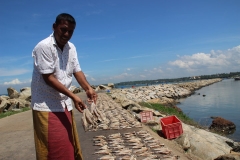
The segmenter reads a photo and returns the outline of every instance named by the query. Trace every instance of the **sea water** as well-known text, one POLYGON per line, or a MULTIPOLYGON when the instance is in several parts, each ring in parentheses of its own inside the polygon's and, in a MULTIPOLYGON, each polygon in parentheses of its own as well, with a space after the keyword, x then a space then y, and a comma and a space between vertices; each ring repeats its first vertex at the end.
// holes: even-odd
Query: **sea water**
POLYGON ((236 81, 233 79, 226 79, 208 86, 207 86, 195 91, 195 93, 189 97, 180 100, 180 104, 177 105, 184 113, 197 122, 204 126, 210 126, 212 121, 211 116, 215 117, 219 116, 223 118, 233 122, 236 126, 236 130, 228 134, 227 136, 235 141, 240 142, 240 81, 236 81))

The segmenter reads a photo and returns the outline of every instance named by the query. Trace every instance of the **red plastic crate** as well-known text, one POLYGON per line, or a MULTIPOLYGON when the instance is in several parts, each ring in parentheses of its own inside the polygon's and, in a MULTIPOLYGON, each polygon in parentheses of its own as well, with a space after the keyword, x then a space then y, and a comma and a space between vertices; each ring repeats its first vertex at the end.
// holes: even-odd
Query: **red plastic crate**
POLYGON ((153 120, 153 115, 152 111, 144 111, 140 113, 141 115, 141 122, 144 123, 150 120, 153 120))
POLYGON ((166 116, 168 117, 161 118, 160 121, 162 127, 162 131, 165 136, 167 139, 171 139, 179 137, 183 132, 182 125, 181 121, 175 116, 166 116))

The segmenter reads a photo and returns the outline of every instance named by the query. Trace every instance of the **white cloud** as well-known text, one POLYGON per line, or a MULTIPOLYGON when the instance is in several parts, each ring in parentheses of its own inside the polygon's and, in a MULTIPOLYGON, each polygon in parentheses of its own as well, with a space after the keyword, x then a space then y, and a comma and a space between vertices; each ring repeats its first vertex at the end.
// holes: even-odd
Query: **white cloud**
POLYGON ((24 82, 20 82, 19 79, 15 79, 9 82, 4 82, 4 85, 13 85, 22 84, 24 82))
POLYGON ((170 61, 169 64, 176 67, 188 70, 191 71, 189 70, 214 69, 217 71, 222 71, 220 70, 224 68, 224 69, 229 68, 227 69, 235 68, 237 67, 235 66, 240 64, 240 46, 238 46, 231 49, 229 49, 225 51, 219 51, 221 50, 216 51, 212 50, 209 54, 205 53, 198 53, 191 55, 178 56, 180 58, 174 61, 170 61))

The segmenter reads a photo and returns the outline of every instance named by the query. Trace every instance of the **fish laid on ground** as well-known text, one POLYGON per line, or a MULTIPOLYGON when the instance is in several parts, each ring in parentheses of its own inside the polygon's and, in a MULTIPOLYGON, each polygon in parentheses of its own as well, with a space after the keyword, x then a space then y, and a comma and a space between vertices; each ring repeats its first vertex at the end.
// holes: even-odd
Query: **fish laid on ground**
POLYGON ((85 133, 88 129, 88 123, 87 123, 85 115, 83 113, 82 119, 81 117, 82 121, 82 124, 85 131, 85 133))
POLYGON ((112 134, 107 137, 109 138, 121 138, 121 134, 119 133, 115 133, 117 134, 112 134))
POLYGON ((100 150, 94 153, 95 154, 102 154, 111 155, 111 150, 107 149, 105 150, 100 150))
POLYGON ((170 152, 172 151, 167 148, 160 148, 156 149, 153 149, 154 153, 167 154, 172 153, 170 152))
POLYGON ((146 147, 142 147, 142 148, 134 151, 134 153, 141 153, 147 151, 149 149, 146 147))
POLYGON ((103 156, 97 159, 100 160, 115 160, 116 157, 111 155, 107 155, 103 156))
POLYGON ((140 144, 132 147, 132 149, 141 149, 144 145, 145 144, 141 144, 140 142, 140 144))
POLYGON ((100 146, 99 150, 104 150, 109 149, 108 145, 105 145, 101 147, 100 146))
POLYGON ((99 138, 106 139, 106 137, 102 135, 98 135, 98 136, 93 137, 95 138, 99 138))
POLYGON ((137 160, 135 155, 128 155, 126 156, 121 157, 117 160, 137 160))

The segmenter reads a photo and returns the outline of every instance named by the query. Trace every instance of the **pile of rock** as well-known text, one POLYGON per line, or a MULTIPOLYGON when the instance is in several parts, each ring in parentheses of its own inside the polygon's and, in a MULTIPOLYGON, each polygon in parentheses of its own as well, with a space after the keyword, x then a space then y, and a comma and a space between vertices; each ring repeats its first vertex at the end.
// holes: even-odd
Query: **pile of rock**
POLYGON ((22 88, 19 93, 14 89, 10 87, 10 88, 7 89, 8 95, 9 96, 0 96, 0 113, 13 110, 16 111, 20 110, 22 108, 26 107, 30 107, 31 99, 31 89, 28 87, 22 88))
MULTIPOLYGON (((18 111, 25 107, 30 107, 31 105, 31 88, 29 87, 27 87, 20 89, 20 92, 16 91, 14 88, 10 87, 11 88, 7 88, 8 95, 6 96, 0 96, 0 113, 10 111, 18 111)), ((70 89, 73 93, 78 93, 83 91, 83 89, 79 87, 71 86, 70 89)))
POLYGON ((172 106, 178 103, 174 100, 181 98, 186 97, 192 94, 196 90, 208 85, 221 81, 221 79, 211 79, 209 80, 202 80, 191 82, 182 83, 174 84, 165 84, 149 86, 145 86, 132 88, 120 89, 115 89, 111 90, 111 91, 114 96, 123 94, 125 95, 127 99, 133 100, 135 102, 156 102, 164 105, 168 105, 172 106))

